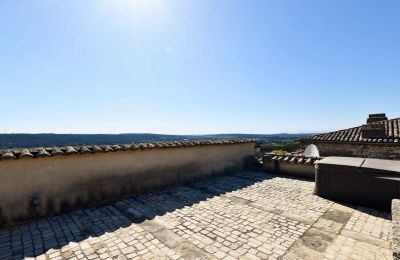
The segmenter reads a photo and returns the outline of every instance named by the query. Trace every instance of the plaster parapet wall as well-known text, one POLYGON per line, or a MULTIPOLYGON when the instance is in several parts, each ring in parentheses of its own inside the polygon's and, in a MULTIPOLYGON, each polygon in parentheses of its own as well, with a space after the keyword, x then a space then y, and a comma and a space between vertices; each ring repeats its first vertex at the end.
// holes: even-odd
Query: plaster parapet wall
POLYGON ((396 199, 392 200, 392 213, 391 211, 392 219, 392 248, 393 260, 400 260, 400 201, 399 199, 396 199))
POLYGON ((57 214, 79 207, 101 203, 127 196, 134 195, 185 182, 210 175, 243 169, 248 159, 254 158, 254 141, 246 142, 232 142, 228 144, 196 145, 190 147, 160 148, 145 150, 134 150, 89 154, 78 154, 66 156, 58 156, 0 161, 0 224, 10 224, 32 218, 57 214))
POLYGON ((321 156, 342 156, 351 157, 370 158, 385 159, 400 160, 400 145, 392 143, 371 143, 365 144, 353 143, 343 143, 313 142, 317 146, 321 156))

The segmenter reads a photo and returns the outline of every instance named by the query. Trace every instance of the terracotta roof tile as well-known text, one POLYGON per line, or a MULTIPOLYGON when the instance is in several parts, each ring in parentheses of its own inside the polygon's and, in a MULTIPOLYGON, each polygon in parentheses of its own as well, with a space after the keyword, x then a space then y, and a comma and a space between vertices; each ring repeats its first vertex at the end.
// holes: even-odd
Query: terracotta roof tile
POLYGON ((272 160, 281 161, 282 163, 299 164, 303 164, 310 165, 315 163, 319 159, 308 157, 307 158, 303 156, 295 155, 289 154, 291 155, 279 156, 274 156, 270 159, 272 160))
POLYGON ((112 146, 105 145, 104 147, 103 145, 104 152, 110 152, 115 151, 110 147, 112 146))
POLYGON ((394 143, 398 144, 400 137, 400 118, 394 118, 396 119, 385 120, 377 122, 370 123, 367 125, 372 125, 383 124, 385 130, 386 136, 381 138, 363 138, 361 130, 363 126, 355 127, 347 129, 331 132, 323 134, 316 135, 312 138, 314 142, 341 142, 376 143, 394 143))
MULTIPOLYGON (((45 157, 62 156, 74 154, 85 154, 109 152, 124 150, 124 151, 129 150, 161 149, 179 147, 189 147, 207 145, 224 145, 242 143, 250 143, 256 141, 252 139, 241 139, 237 140, 214 140, 192 141, 159 142, 155 143, 140 143, 126 144, 104 145, 82 146, 78 146, 74 147, 70 146, 64 147, 57 147, 45 148, 41 147, 28 149, 24 148, 18 149, 8 149, 0 150, 0 159, 2 160, 45 157)), ((287 154, 285 157, 281 157, 281 159, 286 158, 288 161, 287 154)))
POLYGON ((65 152, 66 155, 79 154, 77 150, 73 147, 71 146, 67 146, 65 152))
POLYGON ((3 151, 2 151, 1 155, 1 159, 4 160, 16 159, 16 157, 12 151, 10 150, 5 150, 3 151))
POLYGON ((91 152, 91 150, 86 146, 82 146, 78 149, 80 154, 90 154, 91 152))
POLYGON ((94 145, 92 148, 92 152, 95 153, 104 152, 102 148, 100 146, 94 145))
POLYGON ((34 157, 33 154, 28 150, 30 149, 23 149, 19 155, 18 157, 19 159, 26 158, 30 158, 34 157))
POLYGON ((51 150, 51 156, 57 156, 62 155, 65 153, 58 147, 53 147, 51 150))
POLYGON ((45 148, 39 147, 41 148, 37 148, 37 152, 35 156, 36 157, 50 157, 51 155, 45 148))

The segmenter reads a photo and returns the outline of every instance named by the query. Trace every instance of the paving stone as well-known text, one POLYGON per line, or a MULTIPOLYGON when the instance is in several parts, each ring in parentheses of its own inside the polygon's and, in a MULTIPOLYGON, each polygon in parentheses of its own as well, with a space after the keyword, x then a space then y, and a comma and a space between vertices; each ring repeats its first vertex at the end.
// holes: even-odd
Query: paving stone
POLYGON ((35 221, 10 228, 0 229, 0 259, 21 259, 31 257, 41 260, 48 259, 199 259, 367 259, 390 259, 390 214, 361 207, 347 207, 319 197, 313 194, 314 182, 258 172, 243 171, 233 174, 213 177, 132 198, 126 199, 100 207, 80 210, 47 219, 35 221))

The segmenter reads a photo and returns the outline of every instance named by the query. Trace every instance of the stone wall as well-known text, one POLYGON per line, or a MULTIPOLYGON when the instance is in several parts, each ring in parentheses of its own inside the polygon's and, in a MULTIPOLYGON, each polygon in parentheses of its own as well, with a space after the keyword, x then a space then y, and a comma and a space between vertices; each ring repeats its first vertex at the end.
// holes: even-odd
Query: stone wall
POLYGON ((265 172, 283 174, 299 177, 306 178, 310 178, 315 179, 315 166, 316 158, 307 158, 303 156, 294 156, 289 154, 287 155, 278 155, 266 154, 263 158, 263 169, 265 172))
POLYGON ((387 159, 400 160, 400 145, 379 143, 373 144, 362 144, 356 143, 352 144, 342 143, 325 143, 313 142, 317 146, 321 156, 336 156, 355 157, 370 158, 387 159))
POLYGON ((392 246, 393 260, 400 260, 400 200, 395 198, 392 202, 392 246))
POLYGON ((247 161, 254 157, 254 142, 245 143, 217 144, 205 146, 181 147, 144 150, 124 151, 90 154, 83 154, 37 158, 29 158, 0 161, 0 224, 10 224, 32 218, 52 215, 89 205, 94 205, 127 196, 134 195, 185 182, 207 176, 242 169, 247 161))

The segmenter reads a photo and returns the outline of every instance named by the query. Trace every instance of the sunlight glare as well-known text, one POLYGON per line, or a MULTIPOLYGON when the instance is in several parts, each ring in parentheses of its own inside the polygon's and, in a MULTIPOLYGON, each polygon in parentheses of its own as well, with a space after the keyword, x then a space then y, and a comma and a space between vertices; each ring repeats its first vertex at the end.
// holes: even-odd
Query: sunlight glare
POLYGON ((141 20, 151 20, 156 19, 162 14, 163 10, 163 6, 164 0, 103 0, 102 2, 101 9, 102 13, 111 13, 119 17, 128 17, 136 21, 141 20))

